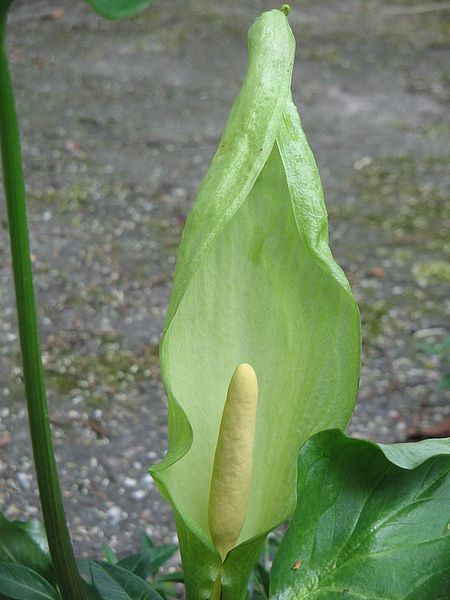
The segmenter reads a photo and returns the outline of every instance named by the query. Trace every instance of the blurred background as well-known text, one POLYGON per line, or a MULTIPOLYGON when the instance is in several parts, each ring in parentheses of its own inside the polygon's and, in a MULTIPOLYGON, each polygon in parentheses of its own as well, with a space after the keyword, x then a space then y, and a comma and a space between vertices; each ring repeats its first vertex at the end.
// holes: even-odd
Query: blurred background
MULTIPOLYGON (((158 346, 181 231, 198 186, 219 141, 225 120, 246 71, 246 31, 260 12, 277 6, 267 0, 165 0, 138 17, 118 24, 101 20, 80 0, 17 0, 11 14, 9 44, 20 119, 27 180, 32 248, 53 429, 68 516, 78 554, 98 555, 104 540, 120 553, 134 548, 142 530, 163 542, 175 537, 171 514, 146 472, 166 451, 166 399, 158 371, 158 346)), ((450 329, 449 142, 450 134, 450 3, 421 0, 293 0, 290 22, 298 41, 293 93, 321 172, 329 211, 331 244, 335 257, 348 276, 361 309, 364 339, 360 396, 350 430, 352 435, 388 442, 450 434, 450 329)), ((4 200, 0 212, 0 507, 10 519, 39 516, 22 385, 4 200)))

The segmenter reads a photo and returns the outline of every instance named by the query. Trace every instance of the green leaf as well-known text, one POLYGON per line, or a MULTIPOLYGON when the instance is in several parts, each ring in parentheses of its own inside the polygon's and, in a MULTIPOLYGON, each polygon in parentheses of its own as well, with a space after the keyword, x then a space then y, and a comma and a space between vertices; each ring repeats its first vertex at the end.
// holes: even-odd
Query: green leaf
POLYGON ((88 600, 102 600, 101 596, 94 586, 90 584, 86 584, 86 592, 88 600))
POLYGON ((0 565, 0 597, 5 597, 11 600, 61 600, 58 592, 44 579, 36 572, 29 568, 18 564, 2 562, 0 565))
POLYGON ((165 544, 163 545, 155 546, 151 552, 151 560, 150 571, 152 575, 156 575, 157 571, 178 551, 178 546, 171 544, 165 544))
POLYGON ((267 599, 270 585, 270 576, 264 565, 257 563, 253 571, 253 578, 260 595, 267 599))
POLYGON ((118 562, 118 566, 136 574, 145 580, 149 575, 155 575, 158 571, 175 553, 178 549, 178 546, 170 544, 170 545, 153 546, 136 554, 128 556, 118 562))
POLYGON ((106 561, 110 564, 116 564, 118 563, 118 559, 115 553, 108 544, 104 543, 102 545, 102 549, 103 555, 106 561))
POLYGON ((92 561, 91 566, 92 582, 99 593, 102 600, 161 600, 161 596, 146 582, 136 575, 116 565, 98 564, 92 561))
POLYGON ((161 368, 169 399, 169 451, 162 463, 150 469, 163 495, 174 507, 186 580, 187 598, 208 599, 222 564, 208 531, 208 499, 216 442, 227 389, 233 371, 241 362, 249 362, 256 371, 260 388, 251 495, 247 517, 237 545, 222 567, 223 600, 237 600, 245 595, 246 583, 268 531, 290 516, 295 506, 295 479, 297 450, 313 433, 329 427, 345 427, 351 415, 358 387, 360 338, 359 314, 344 274, 334 261, 328 246, 327 218, 318 171, 291 97, 291 76, 296 44, 284 13, 275 9, 259 17, 249 32, 249 63, 245 81, 229 117, 219 148, 203 181, 183 234, 161 348, 161 368))
POLYGON ((155 547, 155 545, 153 541, 149 535, 144 532, 141 537, 141 545, 143 550, 155 547))
POLYGON ((298 465, 298 505, 273 565, 271 591, 271 600, 329 600, 336 598, 379 600, 446 600, 450 586, 450 439, 386 446, 349 438, 338 430, 317 433, 301 450, 298 465))
POLYGON ((38 573, 48 581, 52 583, 55 581, 52 563, 49 552, 44 527, 40 522, 35 520, 25 521, 10 521, 0 512, 0 562, 16 563, 28 567, 38 573))
POLYGON ((145 579, 149 576, 151 568, 151 554, 150 550, 145 550, 136 554, 130 555, 121 560, 116 564, 120 567, 128 571, 133 573, 139 577, 145 579))
POLYGON ((106 17, 105 18, 114 20, 133 16, 138 14, 144 10, 153 3, 154 0, 85 0, 100 16, 106 17))
POLYGON ((174 572, 171 572, 160 575, 158 575, 155 581, 159 585, 160 583, 169 582, 183 583, 184 581, 184 576, 182 572, 178 571, 174 572))
POLYGON ((281 542, 281 536, 277 531, 268 536, 265 542, 264 550, 258 562, 254 567, 248 586, 248 596, 249 600, 265 600, 269 597, 270 579, 270 571, 273 560, 281 542))
POLYGON ((76 560, 78 571, 79 573, 82 577, 87 583, 91 583, 91 559, 85 558, 79 558, 76 560))
POLYGON ((449 390, 450 388, 450 373, 446 373, 441 379, 439 383, 439 389, 444 390, 449 390))
POLYGON ((429 439, 414 443, 402 443, 387 445, 379 444, 379 446, 390 461, 397 465, 406 469, 413 469, 418 466, 431 457, 438 455, 450 455, 450 444, 448 438, 439 439, 429 439))
POLYGON ((174 575, 178 575, 178 577, 174 577, 170 579, 166 579, 165 577, 158 577, 153 583, 154 587, 160 594, 164 599, 171 598, 178 598, 179 596, 176 583, 183 583, 184 581, 183 575, 179 573, 174 575))

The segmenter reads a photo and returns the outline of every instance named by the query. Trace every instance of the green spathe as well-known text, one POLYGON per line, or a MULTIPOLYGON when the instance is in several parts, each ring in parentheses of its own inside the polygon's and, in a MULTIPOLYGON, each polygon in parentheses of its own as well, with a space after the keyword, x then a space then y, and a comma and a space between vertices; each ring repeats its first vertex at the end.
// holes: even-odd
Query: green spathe
POLYGON ((209 599, 217 576, 221 571, 223 600, 236 600, 244 595, 248 576, 266 533, 291 515, 295 505, 296 460, 299 447, 315 432, 332 427, 345 427, 351 415, 358 387, 360 339, 359 314, 346 278, 333 259, 328 244, 327 219, 320 180, 314 158, 306 140, 290 91, 295 42, 285 14, 278 9, 259 16, 249 33, 249 64, 244 84, 230 114, 219 148, 203 181, 183 234, 161 348, 161 369, 169 397, 169 450, 165 459, 151 470, 162 494, 174 507, 186 577, 187 598, 209 599), (236 364, 250 363, 258 375, 259 393, 252 482, 247 516, 235 548, 228 555, 223 567, 208 530, 208 499, 216 444, 228 386, 236 364))

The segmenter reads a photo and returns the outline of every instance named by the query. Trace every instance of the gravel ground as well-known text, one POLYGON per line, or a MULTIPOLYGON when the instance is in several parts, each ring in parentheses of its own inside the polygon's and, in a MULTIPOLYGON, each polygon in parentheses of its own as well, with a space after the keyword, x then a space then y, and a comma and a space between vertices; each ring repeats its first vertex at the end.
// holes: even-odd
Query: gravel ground
MULTIPOLYGON (((27 178, 32 244, 44 354, 55 441, 66 506, 78 554, 99 555, 101 543, 107 540, 119 553, 132 549, 143 529, 161 541, 175 538, 171 515, 145 471, 166 449, 166 403, 158 369, 158 345, 180 234, 200 179, 204 174, 245 71, 247 29, 257 14, 275 5, 263 0, 215 2, 173 0, 156 5, 140 17, 119 24, 102 21, 81 2, 18 1, 11 17, 9 40, 21 123, 27 178)), ((422 1, 354 0, 303 0, 294 4, 290 19, 299 44, 293 91, 322 173, 330 216, 331 242, 336 257, 348 275, 362 311, 364 343, 360 399, 349 431, 383 442, 405 440, 409 429, 432 427, 450 416, 449 393, 439 388, 449 360, 438 347, 449 335, 449 206, 446 202, 449 185, 449 55, 450 11, 422 1)), ((19 359, 4 204, 0 202, 0 262, 0 507, 11 518, 39 516, 30 450, 19 359)))

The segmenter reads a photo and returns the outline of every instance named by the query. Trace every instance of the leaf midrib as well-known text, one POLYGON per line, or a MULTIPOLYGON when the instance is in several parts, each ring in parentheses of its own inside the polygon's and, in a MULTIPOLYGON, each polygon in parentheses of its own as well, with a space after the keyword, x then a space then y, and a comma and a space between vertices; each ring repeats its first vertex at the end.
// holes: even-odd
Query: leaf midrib
MULTIPOLYGON (((361 509, 348 540, 341 548, 337 557, 328 562, 317 576, 314 588, 307 592, 303 598, 307 598, 325 590, 331 590, 335 588, 319 587, 323 582, 343 568, 349 565, 351 562, 392 552, 397 549, 408 545, 406 544, 400 544, 378 552, 365 553, 355 557, 354 554, 361 546, 368 536, 378 531, 388 524, 391 520, 397 517, 405 508, 405 506, 389 514, 386 518, 367 530, 362 537, 357 540, 355 545, 349 548, 348 544, 359 522, 365 506, 381 482, 395 469, 396 465, 392 464, 377 480, 372 488, 361 509), (336 568, 336 562, 345 550, 347 550, 343 557, 350 557, 336 568)), ((447 475, 447 473, 443 472, 427 486, 420 489, 416 495, 411 498, 411 502, 408 506, 428 500, 420 497, 447 475)), ((414 544, 417 546, 437 541, 441 539, 446 539, 448 536, 439 536, 439 537, 421 541, 414 544)), ((425 481, 439 457, 435 457, 434 460, 430 460, 430 465, 423 479, 425 481)), ((368 600, 392 600, 379 597, 368 597, 361 594, 361 598, 365 598, 368 600)), ((310 556, 314 553, 315 541, 310 556)), ((342 486, 340 494, 343 491, 345 486, 342 486)), ((341 591, 345 591, 344 587, 341 591)))

